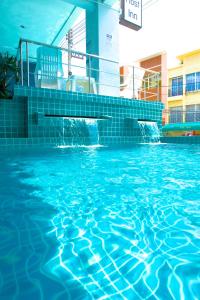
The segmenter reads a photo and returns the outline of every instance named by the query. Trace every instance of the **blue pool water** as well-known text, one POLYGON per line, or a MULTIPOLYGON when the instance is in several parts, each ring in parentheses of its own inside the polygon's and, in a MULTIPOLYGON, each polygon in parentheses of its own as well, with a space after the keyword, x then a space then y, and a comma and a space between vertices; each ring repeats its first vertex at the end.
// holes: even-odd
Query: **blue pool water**
POLYGON ((26 151, 16 154, 0 154, 0 206, 1 210, 0 221, 0 299, 31 300, 48 300, 131 299, 196 300, 200 298, 200 145, 165 145, 140 145, 130 148, 115 149, 105 148, 90 148, 39 150, 26 151))

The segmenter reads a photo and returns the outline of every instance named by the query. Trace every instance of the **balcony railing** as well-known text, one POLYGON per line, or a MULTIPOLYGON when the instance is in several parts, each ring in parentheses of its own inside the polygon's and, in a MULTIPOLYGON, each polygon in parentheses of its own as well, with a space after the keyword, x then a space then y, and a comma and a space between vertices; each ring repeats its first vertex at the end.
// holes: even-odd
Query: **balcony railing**
POLYGON ((120 84, 121 96, 123 97, 153 101, 161 101, 161 78, 160 80, 161 75, 160 72, 156 72, 151 70, 152 69, 145 69, 141 67, 133 66, 128 65, 130 66, 126 66, 126 75, 122 76, 121 74, 120 79, 121 86, 120 84))
POLYGON ((153 100, 160 100, 159 87, 159 73, 131 66, 132 73, 125 75, 120 75, 119 62, 104 58, 99 56, 49 45, 42 43, 29 40, 20 39, 17 55, 18 62, 20 69, 20 85, 30 87, 45 88, 68 91, 114 96, 138 99, 153 100), (147 83, 150 79, 154 81, 154 86, 151 90, 147 83))
POLYGON ((109 90, 115 95, 119 91, 120 81, 119 70, 119 62, 108 59, 98 56, 77 51, 67 49, 29 40, 20 39, 17 55, 20 71, 20 84, 23 86, 54 89, 58 90, 80 92, 100 94, 108 94, 109 90))
POLYGON ((170 124, 171 123, 185 123, 196 122, 200 122, 200 110, 192 111, 185 111, 181 110, 173 111, 169 111, 165 110, 163 114, 164 114, 164 118, 166 123, 170 124))

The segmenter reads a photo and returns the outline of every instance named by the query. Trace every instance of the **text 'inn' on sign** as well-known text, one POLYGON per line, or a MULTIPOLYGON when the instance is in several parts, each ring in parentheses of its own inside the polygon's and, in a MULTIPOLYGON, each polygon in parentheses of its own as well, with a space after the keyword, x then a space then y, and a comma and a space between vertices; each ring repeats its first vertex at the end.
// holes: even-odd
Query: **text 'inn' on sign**
POLYGON ((142 28, 142 0, 121 0, 121 7, 122 13, 120 19, 120 24, 135 30, 138 30, 142 28))

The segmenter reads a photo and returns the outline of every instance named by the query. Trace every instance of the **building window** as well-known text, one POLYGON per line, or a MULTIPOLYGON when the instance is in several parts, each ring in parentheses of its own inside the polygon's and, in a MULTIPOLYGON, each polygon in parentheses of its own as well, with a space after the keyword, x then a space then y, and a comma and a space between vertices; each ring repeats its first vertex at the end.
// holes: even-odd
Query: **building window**
POLYGON ((169 113, 170 113, 169 116, 169 123, 182 123, 183 121, 183 107, 181 106, 178 107, 170 108, 169 113))
POLYGON ((171 89, 169 95, 170 96, 176 96, 183 95, 183 76, 178 76, 180 77, 176 77, 172 78, 171 85, 171 89))
POLYGON ((196 75, 196 84, 197 90, 200 90, 200 72, 197 72, 196 75))
POLYGON ((146 89, 151 89, 156 88, 161 86, 161 73, 150 74, 146 73, 148 74, 145 74, 143 80, 142 87, 146 89))
POLYGON ((194 73, 190 73, 192 74, 187 74, 186 77, 186 92, 194 91, 196 89, 195 86, 195 82, 196 74, 194 73))
POLYGON ((188 122, 199 122, 200 120, 200 104, 195 104, 197 105, 187 105, 186 108, 185 121, 188 122))
POLYGON ((200 72, 196 72, 196 73, 187 74, 186 77, 186 92, 190 92, 198 90, 200 90, 200 72))

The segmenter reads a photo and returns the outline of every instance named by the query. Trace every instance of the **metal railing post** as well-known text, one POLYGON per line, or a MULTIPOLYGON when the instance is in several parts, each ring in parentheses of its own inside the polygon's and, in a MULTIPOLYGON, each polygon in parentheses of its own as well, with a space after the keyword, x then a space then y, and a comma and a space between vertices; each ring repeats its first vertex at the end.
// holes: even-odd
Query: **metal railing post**
POLYGON ((20 71, 21 77, 21 84, 23 87, 23 56, 22 45, 22 41, 20 41, 20 69, 21 73, 20 71))
POLYGON ((72 67, 71 69, 72 61, 72 53, 73 43, 73 39, 72 34, 73 34, 72 30, 69 30, 68 35, 67 33, 68 45, 68 76, 71 76, 72 74, 72 67))
MULTIPOLYGON (((17 79, 20 79, 19 78, 19 58, 20 60, 19 55, 19 45, 18 47, 16 57, 16 61, 17 75, 17 79)), ((17 80, 17 81, 18 81, 19 80, 17 80)))
POLYGON ((133 65, 133 100, 135 97, 135 70, 133 65))
POLYGON ((88 73, 89 77, 89 93, 91 93, 91 58, 89 55, 88 57, 89 71, 88 73))
POLYGON ((29 54, 28 43, 26 40, 26 55, 27 69, 27 85, 29 88, 30 83, 29 72, 29 54))
POLYGON ((157 87, 157 101, 158 101, 160 97, 159 96, 159 77, 157 73, 156 77, 157 87))
POLYGON ((185 123, 186 121, 186 109, 183 105, 182 118, 182 123, 185 123))

